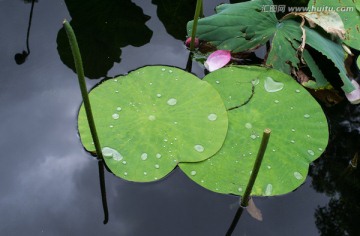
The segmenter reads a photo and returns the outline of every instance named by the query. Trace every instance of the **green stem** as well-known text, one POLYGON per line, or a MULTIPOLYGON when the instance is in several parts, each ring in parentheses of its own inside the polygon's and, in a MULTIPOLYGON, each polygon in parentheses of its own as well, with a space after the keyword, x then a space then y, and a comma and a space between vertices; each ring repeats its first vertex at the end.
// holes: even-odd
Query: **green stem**
POLYGON ((78 77, 78 79, 83 100, 87 118, 93 140, 98 158, 99 159, 103 160, 103 158, 100 144, 96 130, 96 128, 91 108, 91 106, 87 91, 85 79, 83 67, 80 51, 78 45, 75 34, 72 28, 68 22, 64 20, 63 24, 68 37, 72 53, 74 58, 75 66, 78 77))
POLYGON ((202 0, 197 0, 195 13, 194 17, 194 21, 193 24, 191 40, 190 45, 190 51, 194 51, 195 47, 195 40, 197 27, 198 19, 202 13, 203 12, 202 7, 203 5, 202 0))
POLYGON ((264 156, 271 133, 271 130, 267 128, 267 129, 264 130, 261 143, 259 149, 254 165, 252 171, 251 175, 244 194, 241 200, 241 206, 246 207, 250 198, 250 195, 255 182, 264 156))

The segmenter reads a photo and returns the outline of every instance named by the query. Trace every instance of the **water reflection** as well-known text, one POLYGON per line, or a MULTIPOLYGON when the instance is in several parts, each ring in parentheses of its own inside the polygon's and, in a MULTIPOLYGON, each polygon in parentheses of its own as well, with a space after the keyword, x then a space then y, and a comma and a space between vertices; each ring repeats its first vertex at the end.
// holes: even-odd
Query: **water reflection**
POLYGON ((360 195, 360 173, 357 167, 357 160, 360 150, 360 106, 356 106, 343 103, 335 107, 326 109, 326 112, 331 121, 332 135, 327 149, 323 156, 316 161, 310 170, 309 174, 313 177, 312 182, 314 189, 331 197, 327 205, 318 207, 315 213, 316 223, 321 235, 333 235, 337 236, 350 235, 360 235, 360 227, 358 227, 358 220, 360 216, 360 207, 359 203, 360 195))
MULTIPOLYGON (((105 77, 115 62, 120 63, 121 48, 130 45, 138 47, 148 43, 152 36, 152 31, 144 24, 151 18, 144 14, 141 8, 136 5, 129 0, 115 1, 117 0, 108 0, 105 5, 102 1, 94 0, 87 1, 71 0, 66 0, 65 2, 72 19, 70 23, 75 32, 82 55, 85 73, 85 76, 92 79, 96 79, 101 77, 105 77)), ((63 28, 58 32, 57 41, 58 47, 57 47, 61 60, 70 68, 75 72, 75 68, 67 37, 63 28)))
POLYGON ((196 1, 192 0, 172 1, 174 0, 152 0, 152 3, 157 6, 157 15, 165 27, 168 34, 172 35, 176 39, 184 41, 187 35, 186 28, 187 22, 193 19, 196 5, 196 1))
POLYGON ((29 55, 30 53, 29 39, 30 35, 31 24, 33 15, 33 11, 36 0, 29 0, 24 2, 30 3, 31 1, 31 6, 29 19, 27 32, 26 39, 26 45, 27 51, 24 50, 20 53, 15 54, 14 58, 16 63, 16 64, 20 65, 24 63, 29 55))

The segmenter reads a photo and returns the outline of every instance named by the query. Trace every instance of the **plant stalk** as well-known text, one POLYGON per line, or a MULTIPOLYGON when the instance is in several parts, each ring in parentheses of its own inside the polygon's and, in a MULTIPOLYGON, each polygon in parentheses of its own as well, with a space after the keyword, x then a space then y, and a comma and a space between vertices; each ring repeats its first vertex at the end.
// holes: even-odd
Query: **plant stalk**
POLYGON ((194 18, 192 32, 191 40, 190 45, 190 51, 194 51, 195 47, 195 40, 197 28, 198 19, 202 13, 203 12, 202 7, 203 9, 203 5, 202 0, 197 0, 195 13, 194 18))
POLYGON ((252 172, 245 191, 240 204, 242 207, 246 207, 250 198, 250 195, 255 182, 264 156, 271 133, 271 130, 267 128, 267 129, 264 130, 261 143, 259 149, 255 162, 253 167, 252 172))
POLYGON ((97 133, 95 124, 93 116, 90 102, 87 91, 84 72, 83 65, 80 52, 76 38, 75 34, 70 24, 65 19, 63 24, 69 40, 69 42, 74 59, 76 71, 77 74, 85 109, 87 118, 95 148, 98 159, 103 160, 103 157, 99 140, 97 133))

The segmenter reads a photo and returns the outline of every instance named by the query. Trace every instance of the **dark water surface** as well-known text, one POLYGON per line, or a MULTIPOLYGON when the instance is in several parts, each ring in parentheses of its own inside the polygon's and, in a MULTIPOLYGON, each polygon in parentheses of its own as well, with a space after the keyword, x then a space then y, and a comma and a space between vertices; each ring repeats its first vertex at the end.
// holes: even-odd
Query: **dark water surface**
MULTIPOLYGON (((15 54, 26 50, 26 35, 31 4, 20 0, 0 0, 0 20, 1 24, 0 45, 0 144, 1 155, 0 176, 0 235, 120 235, 131 236, 154 235, 158 236, 173 235, 197 235, 216 236, 225 234, 236 212, 238 197, 218 194, 204 189, 195 184, 180 171, 176 170, 162 181, 149 184, 130 183, 122 180, 109 173, 105 172, 110 222, 103 226, 103 211, 101 203, 97 161, 84 150, 77 134, 77 113, 82 100, 75 73, 66 64, 66 52, 61 52, 60 38, 63 18, 77 20, 80 30, 90 26, 81 15, 71 17, 65 1, 57 0, 47 1, 39 0, 34 7, 29 43, 30 53, 23 64, 17 65, 14 59, 15 54)), ((333 182, 338 176, 329 171, 338 168, 340 173, 345 170, 358 144, 358 130, 348 124, 349 130, 340 133, 333 139, 351 138, 353 145, 340 147, 332 146, 326 157, 339 161, 329 162, 322 159, 313 164, 310 171, 313 178, 308 176, 305 184, 295 191, 284 196, 255 198, 256 205, 262 210, 264 221, 259 222, 244 213, 233 235, 302 236, 320 235, 319 229, 337 227, 337 217, 345 229, 333 235, 352 235, 360 230, 354 222, 359 219, 359 206, 354 204, 359 197, 359 171, 352 172, 346 185, 333 182), (348 208, 340 207, 347 204, 340 203, 339 213, 328 222, 326 214, 323 220, 316 220, 315 213, 322 207, 329 206, 329 200, 339 199, 343 196, 347 197, 348 208)), ((168 25, 169 35, 156 11, 167 1, 136 0, 130 15, 135 14, 141 25, 140 35, 131 28, 122 34, 129 38, 118 44, 88 30, 84 30, 83 39, 90 44, 103 42, 102 47, 89 51, 87 57, 105 57, 91 67, 89 77, 97 78, 110 77, 150 64, 163 64, 185 68, 188 54, 183 44, 184 36, 179 26, 170 27, 170 19, 162 20, 168 25), (109 61, 102 65, 106 57, 109 61)), ((66 3, 78 2, 74 12, 86 9, 91 2, 116 5, 116 1, 72 1, 66 3)), ((212 14, 215 6, 222 1, 205 1, 205 15, 212 14)), ((192 71, 202 78, 203 68, 194 62, 192 71)), ((100 79, 88 79, 88 88, 98 83, 100 79)), ((84 15, 96 22, 96 17, 91 11, 84 15)), ((184 15, 193 15, 191 6, 189 11, 184 11, 184 15)))

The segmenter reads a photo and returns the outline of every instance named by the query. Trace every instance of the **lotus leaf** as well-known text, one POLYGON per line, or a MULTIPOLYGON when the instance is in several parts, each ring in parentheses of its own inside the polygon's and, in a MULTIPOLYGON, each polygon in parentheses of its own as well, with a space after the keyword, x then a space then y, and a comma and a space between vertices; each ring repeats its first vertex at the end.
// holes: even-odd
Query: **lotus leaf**
POLYGON ((180 163, 180 167, 189 177, 202 186, 212 191, 220 193, 242 195, 245 191, 261 140, 261 135, 265 128, 271 128, 272 134, 256 181, 251 195, 266 196, 284 194, 292 191, 301 185, 305 180, 308 172, 309 164, 321 155, 328 142, 328 127, 326 118, 320 106, 306 90, 289 76, 276 70, 257 67, 238 67, 232 66, 220 69, 207 75, 204 79, 214 86, 221 95, 228 110, 229 128, 224 145, 215 155, 205 161, 194 163, 180 163))
MULTIPOLYGON (((165 176, 174 169, 179 162, 195 162, 205 160, 217 152, 223 144, 227 131, 228 122, 227 113, 223 102, 217 91, 207 82, 201 80, 191 74, 177 68, 164 66, 147 66, 131 72, 127 75, 104 81, 92 90, 89 95, 100 142, 102 147, 105 163, 114 174, 127 180, 141 182, 147 182, 157 180, 165 176)), ((78 123, 81 140, 87 151, 94 152, 91 135, 87 123, 84 106, 79 110, 78 123)))

